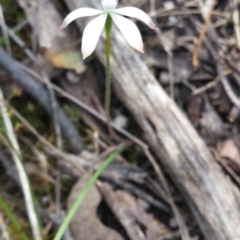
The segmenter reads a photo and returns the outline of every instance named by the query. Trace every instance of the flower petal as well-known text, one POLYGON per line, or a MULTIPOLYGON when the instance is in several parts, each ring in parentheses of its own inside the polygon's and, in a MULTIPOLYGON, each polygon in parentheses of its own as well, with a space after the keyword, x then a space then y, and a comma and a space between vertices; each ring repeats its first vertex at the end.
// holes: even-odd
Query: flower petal
POLYGON ((104 11, 95 9, 89 8, 79 8, 75 10, 68 14, 66 18, 64 20, 61 26, 60 27, 61 30, 68 26, 70 23, 78 18, 83 17, 92 16, 97 15, 103 13, 103 12, 104 11))
POLYGON ((134 23, 126 18, 114 13, 110 13, 111 16, 114 22, 117 26, 129 44, 135 49, 143 53, 143 44, 141 35, 138 29, 134 23))
POLYGON ((118 0, 102 0, 102 3, 101 1, 103 8, 103 9, 107 11, 108 10, 113 10, 117 7, 118 3, 118 0))
POLYGON ((157 28, 152 20, 145 12, 138 8, 134 7, 123 7, 125 8, 120 8, 115 10, 115 13, 126 16, 135 18, 143 22, 151 28, 151 29, 156 30, 157 28))
POLYGON ((84 59, 90 55, 92 54, 92 53, 95 49, 98 41, 100 37, 102 31, 105 25, 105 24, 108 14, 104 13, 105 14, 102 14, 95 19, 90 22, 86 27, 83 33, 82 42, 82 49, 83 59, 84 59))

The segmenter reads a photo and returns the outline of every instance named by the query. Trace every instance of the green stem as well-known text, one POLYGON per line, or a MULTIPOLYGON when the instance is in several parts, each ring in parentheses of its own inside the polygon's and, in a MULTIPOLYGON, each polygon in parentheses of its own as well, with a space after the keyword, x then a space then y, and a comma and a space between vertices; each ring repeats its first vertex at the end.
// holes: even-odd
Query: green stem
POLYGON ((105 26, 106 36, 105 52, 106 60, 106 88, 105 103, 105 107, 107 118, 107 124, 109 132, 112 135, 113 132, 111 126, 110 103, 111 105, 111 69, 110 64, 111 46, 111 38, 112 20, 110 16, 111 15, 108 15, 105 26))

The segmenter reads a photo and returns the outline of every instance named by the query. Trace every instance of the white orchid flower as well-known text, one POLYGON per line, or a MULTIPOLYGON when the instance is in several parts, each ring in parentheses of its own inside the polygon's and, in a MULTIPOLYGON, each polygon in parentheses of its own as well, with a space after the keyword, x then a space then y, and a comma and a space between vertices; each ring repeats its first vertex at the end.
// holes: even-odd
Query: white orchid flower
POLYGON ((94 9, 90 8, 80 8, 73 11, 65 18, 60 28, 63 29, 69 25, 73 21, 77 19, 77 18, 90 16, 99 15, 99 16, 90 22, 86 27, 83 33, 82 42, 82 53, 84 59, 90 55, 95 50, 96 46, 106 22, 107 17, 110 15, 113 21, 117 26, 129 44, 135 49, 143 53, 143 44, 141 35, 138 29, 134 23, 126 18, 121 16, 122 15, 135 18, 143 22, 152 29, 155 30, 157 29, 155 25, 149 16, 144 12, 142 10, 135 7, 127 7, 116 9, 118 4, 118 0, 102 0, 102 4, 103 10, 94 9))

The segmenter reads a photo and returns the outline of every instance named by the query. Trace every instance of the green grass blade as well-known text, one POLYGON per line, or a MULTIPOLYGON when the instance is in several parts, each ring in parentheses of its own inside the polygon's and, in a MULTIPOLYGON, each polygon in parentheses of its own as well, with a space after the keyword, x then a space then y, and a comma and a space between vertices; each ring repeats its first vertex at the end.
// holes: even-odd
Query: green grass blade
POLYGON ((4 211, 7 216, 13 225, 19 233, 22 239, 25 240, 29 240, 26 235, 22 232, 22 229, 20 225, 11 210, 8 205, 1 196, 0 194, 0 206, 4 211))
POLYGON ((124 149, 124 147, 121 148, 117 150, 113 153, 104 161, 85 186, 83 190, 71 208, 63 222, 60 227, 54 239, 55 240, 61 240, 67 228, 75 214, 87 195, 91 188, 97 180, 98 178, 101 174, 108 166, 124 149))

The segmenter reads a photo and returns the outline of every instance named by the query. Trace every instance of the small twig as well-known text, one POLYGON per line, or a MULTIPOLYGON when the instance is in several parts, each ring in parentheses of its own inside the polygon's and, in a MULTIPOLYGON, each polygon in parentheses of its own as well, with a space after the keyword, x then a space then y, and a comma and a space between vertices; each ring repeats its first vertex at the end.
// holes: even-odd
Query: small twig
POLYGON ((43 145, 53 154, 57 154, 59 156, 74 167, 75 168, 77 168, 77 170, 82 171, 82 168, 80 168, 80 164, 87 166, 91 165, 92 164, 87 161, 81 162, 79 158, 79 157, 65 153, 60 150, 53 145, 42 136, 37 131, 20 113, 14 108, 10 105, 8 103, 8 106, 11 110, 12 112, 25 126, 43 145), (74 161, 70 158, 74 158, 74 161), (79 163, 79 164, 75 162, 78 161, 79 163))
POLYGON ((170 95, 173 100, 175 99, 175 81, 174 76, 173 61, 173 55, 172 51, 169 51, 167 52, 168 56, 168 63, 169 77, 170 91, 170 95))
POLYGON ((33 19, 34 24, 34 28, 32 28, 32 51, 35 55, 36 54, 37 48, 37 42, 39 26, 39 21, 40 21, 39 17, 39 13, 41 1, 37 0, 35 0, 36 4, 36 8, 34 10, 34 21, 33 19))
POLYGON ((12 52, 10 43, 8 34, 7 30, 7 26, 6 25, 4 16, 2 6, 0 3, 0 26, 1 26, 4 39, 7 51, 9 55, 12 55, 12 52))
POLYGON ((1 235, 0 239, 3 240, 10 240, 10 235, 9 235, 7 227, 4 221, 3 216, 0 211, 0 229, 1 235))
POLYGON ((150 10, 151 12, 155 12, 156 10, 156 0, 150 0, 150 10))
POLYGON ((214 80, 206 84, 201 87, 197 88, 198 89, 193 90, 192 94, 195 95, 196 95, 200 94, 208 90, 218 84, 220 80, 219 77, 216 77, 214 80))
MULTIPOLYGON (((45 72, 42 72, 42 76, 45 81, 49 94, 52 107, 53 115, 53 119, 56 137, 56 145, 59 150, 62 150, 62 141, 61 130, 58 119, 58 113, 57 102, 55 97, 54 90, 53 90, 49 80, 48 77, 45 72)), ((60 184, 61 180, 61 176, 59 166, 58 164, 57 177, 57 183, 55 191, 56 195, 56 208, 57 212, 60 212, 61 208, 60 206, 61 196, 61 188, 60 184)))
POLYGON ((157 29, 156 33, 159 40, 162 45, 164 50, 167 54, 168 58, 168 65, 169 77, 170 95, 173 100, 174 100, 175 96, 174 86, 175 84, 174 74, 173 61, 173 52, 172 50, 174 46, 174 42, 173 39, 168 39, 168 37, 164 36, 161 31, 161 29, 157 29))
POLYGON ((28 20, 26 19, 23 20, 15 26, 12 28, 13 33, 14 32, 19 31, 28 24, 28 20))
POLYGON ((4 103, 4 99, 1 88, 0 90, 0 109, 4 123, 6 129, 6 133, 10 142, 12 149, 11 153, 17 169, 21 183, 28 215, 30 223, 32 230, 33 236, 35 240, 41 240, 41 234, 36 213, 35 211, 34 202, 32 197, 31 190, 28 180, 27 176, 23 167, 21 160, 21 153, 14 131, 11 120, 10 119, 7 112, 7 109, 4 103))
MULTIPOLYGON (((47 87, 49 94, 52 107, 53 115, 53 119, 56 137, 56 145, 59 150, 62 150, 62 139, 61 130, 58 119, 58 112, 57 101, 55 97, 55 94, 50 81, 48 77, 44 71, 42 71, 42 76, 45 81, 45 84, 47 87)), ((58 217, 60 222, 62 222, 65 216, 61 208, 61 178, 60 165, 58 161, 57 164, 57 174, 56 179, 55 194, 56 214, 58 217)), ((65 240, 72 239, 69 229, 67 229, 67 230, 64 234, 63 239, 65 240)), ((38 4, 40 4, 38 0, 38 4)))
POLYGON ((180 229, 182 239, 185 240, 190 240, 190 236, 188 230, 188 229, 177 207, 174 202, 173 197, 172 195, 166 179, 162 171, 154 157, 152 155, 148 147, 144 148, 145 155, 147 156, 154 169, 158 176, 160 181, 162 182, 165 190, 168 196, 169 204, 170 204, 175 216, 177 222, 180 229))
POLYGON ((240 51, 240 22, 239 5, 239 1, 237 0, 232 0, 233 10, 233 14, 232 16, 234 24, 235 33, 237 41, 237 44, 240 51))
POLYGON ((58 119, 58 109, 57 102, 55 96, 54 91, 52 87, 51 83, 48 77, 45 72, 42 72, 42 75, 49 92, 52 107, 53 115, 54 125, 56 137, 56 145, 61 151, 62 147, 62 141, 61 130, 58 119))
POLYGON ((24 52, 28 57, 30 59, 34 62, 35 62, 35 57, 33 53, 32 52, 20 38, 16 36, 12 30, 10 28, 6 27, 8 34, 17 45, 22 48, 24 52))
POLYGON ((212 12, 216 3, 216 0, 206 0, 206 1, 202 7, 202 14, 204 18, 205 22, 201 31, 196 45, 193 51, 193 65, 197 67, 199 65, 198 58, 198 52, 202 44, 204 38, 207 32, 209 24, 211 20, 212 12))
MULTIPOLYGON (((171 10, 167 10, 166 9, 156 12, 150 12, 149 15, 154 18, 159 17, 157 18, 162 17, 177 16, 194 15, 202 15, 202 11, 198 10, 177 10, 175 9, 171 10)), ((212 11, 212 16, 216 16, 224 18, 229 21, 232 22, 232 20, 230 14, 221 12, 219 11, 212 11)))
POLYGON ((237 97, 228 81, 228 80, 224 74, 223 68, 221 63, 219 61, 217 64, 217 70, 219 77, 220 78, 224 88, 229 98, 233 103, 235 105, 240 109, 240 98, 237 97))

